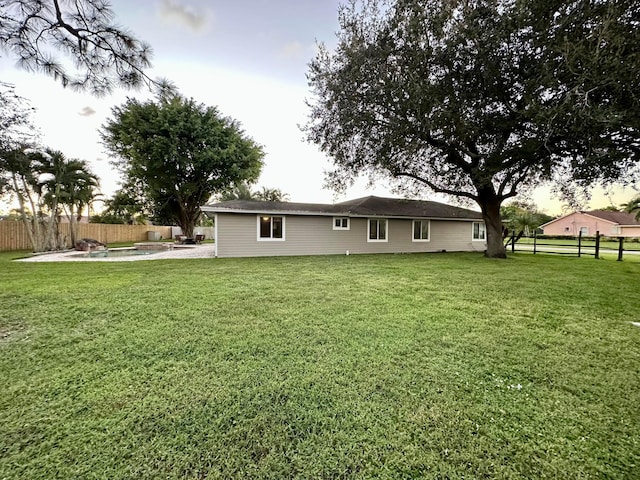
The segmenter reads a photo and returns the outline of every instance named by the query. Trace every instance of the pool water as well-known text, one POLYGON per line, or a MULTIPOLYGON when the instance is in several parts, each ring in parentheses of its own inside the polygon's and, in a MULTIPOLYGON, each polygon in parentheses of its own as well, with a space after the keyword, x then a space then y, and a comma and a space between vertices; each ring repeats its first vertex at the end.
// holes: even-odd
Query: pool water
POLYGON ((150 255, 160 252, 157 250, 146 250, 126 249, 121 250, 105 250, 90 252, 82 253, 74 256, 76 257, 89 258, 103 258, 122 257, 133 256, 146 255, 150 255))

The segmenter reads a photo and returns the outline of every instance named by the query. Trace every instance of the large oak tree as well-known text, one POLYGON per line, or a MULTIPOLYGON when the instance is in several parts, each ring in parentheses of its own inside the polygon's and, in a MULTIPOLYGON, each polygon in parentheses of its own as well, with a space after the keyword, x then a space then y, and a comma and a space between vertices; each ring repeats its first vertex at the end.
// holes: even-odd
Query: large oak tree
POLYGON ((123 173, 128 191, 137 192, 144 204, 148 205, 154 219, 179 225, 187 237, 192 235, 194 226, 200 215, 200 206, 206 203, 213 195, 229 190, 233 185, 243 181, 255 181, 260 173, 264 154, 261 146, 245 134, 237 121, 221 115, 217 109, 180 96, 160 96, 154 101, 141 102, 135 99, 128 99, 124 105, 113 108, 112 117, 102 128, 101 134, 104 145, 116 158, 113 163, 123 173))
POLYGON ((336 168, 326 177, 330 186, 340 189, 365 173, 372 178, 393 177, 412 187, 421 185, 434 191, 473 200, 480 206, 487 229, 487 256, 504 257, 500 208, 503 201, 543 182, 560 178, 563 187, 630 180, 637 174, 640 149, 640 51, 639 2, 627 0, 608 1, 504 0, 355 0, 340 10, 337 47, 332 51, 322 44, 315 59, 311 62, 308 77, 312 91, 310 119, 304 128, 308 138, 330 156, 336 168))

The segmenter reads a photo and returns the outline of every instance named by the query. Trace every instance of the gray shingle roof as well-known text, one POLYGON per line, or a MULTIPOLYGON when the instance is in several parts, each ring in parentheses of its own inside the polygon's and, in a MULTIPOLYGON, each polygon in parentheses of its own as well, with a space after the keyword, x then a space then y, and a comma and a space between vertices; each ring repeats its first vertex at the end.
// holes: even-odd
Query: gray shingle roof
POLYGON ((470 220, 482 219, 482 213, 437 202, 417 200, 397 199, 369 196, 334 204, 324 204, 285 202, 268 202, 248 200, 234 200, 207 205, 203 207, 203 211, 214 212, 220 212, 251 213, 255 212, 274 213, 333 215, 391 217, 428 218, 446 218, 470 220))

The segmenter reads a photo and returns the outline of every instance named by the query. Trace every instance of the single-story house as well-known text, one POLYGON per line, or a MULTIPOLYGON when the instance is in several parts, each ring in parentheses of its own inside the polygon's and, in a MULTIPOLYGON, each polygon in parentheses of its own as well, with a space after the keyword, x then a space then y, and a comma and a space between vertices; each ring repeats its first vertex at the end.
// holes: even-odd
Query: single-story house
POLYGON ((626 237, 640 237, 640 224, 632 214, 624 212, 620 212, 605 210, 592 210, 575 212, 555 219, 541 226, 545 235, 555 235, 578 236, 581 232, 583 236, 595 236, 597 231, 603 236, 626 237))
POLYGON ((486 234, 485 225, 479 212, 435 202, 414 200, 384 198, 370 196, 335 204, 323 204, 235 200, 201 206, 203 212, 214 219, 217 257, 236 257, 302 255, 380 253, 403 253, 447 251, 486 251, 486 234))

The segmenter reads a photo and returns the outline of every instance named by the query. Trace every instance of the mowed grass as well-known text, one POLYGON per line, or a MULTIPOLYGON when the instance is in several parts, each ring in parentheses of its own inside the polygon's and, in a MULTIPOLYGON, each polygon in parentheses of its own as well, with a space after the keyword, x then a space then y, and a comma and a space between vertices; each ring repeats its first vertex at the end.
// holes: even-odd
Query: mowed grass
POLYGON ((478 254, 436 254, 122 262, 118 263, 11 263, 12 254, 1 254, 0 259, 0 479, 293 478, 473 479, 478 478, 637 478, 640 471, 640 329, 630 322, 640 322, 640 263, 519 254, 504 261, 486 259, 478 254))

